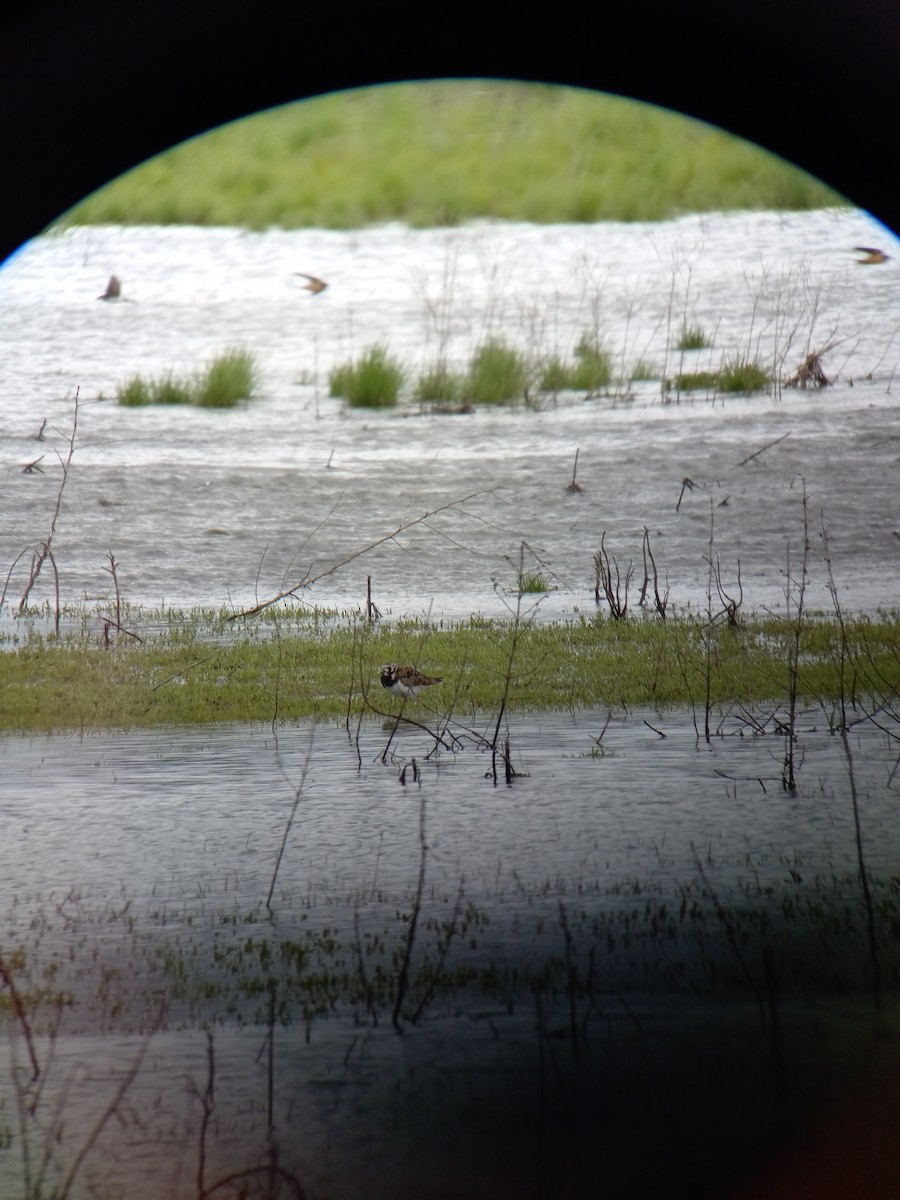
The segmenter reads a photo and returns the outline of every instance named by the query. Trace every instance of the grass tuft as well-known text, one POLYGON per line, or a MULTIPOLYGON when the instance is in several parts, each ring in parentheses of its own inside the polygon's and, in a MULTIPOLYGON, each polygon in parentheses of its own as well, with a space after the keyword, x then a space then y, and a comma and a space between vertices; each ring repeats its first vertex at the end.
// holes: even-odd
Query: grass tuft
POLYGON ((334 397, 344 397, 350 406, 376 408, 395 406, 406 375, 402 366, 388 356, 387 348, 382 345, 375 345, 366 350, 356 362, 344 363, 334 368, 330 375, 330 394, 334 397))
POLYGON ((690 324, 685 323, 682 327, 680 336, 676 345, 678 350, 684 351, 697 350, 708 348, 712 343, 701 326, 697 324, 690 324))
POLYGON ((131 407, 178 404, 208 407, 232 407, 242 400, 250 397, 257 385, 257 360, 254 352, 236 347, 228 350, 214 360, 203 374, 192 380, 176 378, 171 371, 166 375, 149 379, 136 374, 116 391, 116 400, 121 405, 131 407))
POLYGON ((665 381, 666 392, 676 391, 685 392, 704 390, 711 392, 742 394, 766 390, 772 384, 772 376, 756 361, 737 357, 730 360, 726 360, 718 371, 701 371, 680 373, 665 381))
POLYGON ((555 393, 572 387, 572 368, 554 355, 549 358, 541 367, 538 378, 538 385, 541 391, 555 393))
POLYGON ((666 380, 666 391, 696 391, 701 390, 714 391, 718 389, 719 377, 718 372, 710 371, 682 372, 673 377, 666 380))
POLYGON ((632 366, 630 373, 630 380, 633 382, 646 382, 659 379, 660 375, 659 368, 652 363, 640 357, 632 366))
POLYGON ((767 390, 772 381, 771 374, 762 367, 757 361, 740 358, 736 358, 725 362, 719 374, 719 386, 721 391, 731 393, 744 393, 767 390))
POLYGON ((502 341, 494 339, 486 342, 477 350, 471 361, 467 383, 468 398, 476 404, 498 404, 524 398, 528 379, 528 364, 522 355, 502 341))
POLYGON ((236 347, 230 349, 214 360, 205 374, 197 383, 194 394, 194 403, 204 407, 232 407, 241 400, 249 398, 257 384, 257 358, 252 351, 236 347))
POLYGON ((592 393, 608 386, 612 380, 612 364, 610 355, 594 340, 583 334, 575 349, 576 363, 571 383, 575 389, 592 393))
POLYGON ((516 591, 520 594, 536 594, 548 592, 551 588, 548 579, 538 571, 523 571, 518 575, 516 591))
POLYGON ((442 362, 428 369, 418 378, 414 391, 415 399, 421 403, 452 404, 459 404, 463 399, 466 387, 466 381, 463 375, 453 372, 442 362))

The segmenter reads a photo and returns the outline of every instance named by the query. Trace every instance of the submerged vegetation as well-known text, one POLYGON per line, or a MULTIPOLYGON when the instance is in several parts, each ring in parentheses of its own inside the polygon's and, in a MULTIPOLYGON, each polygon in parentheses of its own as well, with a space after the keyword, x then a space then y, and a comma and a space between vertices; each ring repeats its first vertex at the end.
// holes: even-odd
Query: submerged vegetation
POLYGON ((396 219, 422 228, 483 217, 541 222, 644 221, 666 219, 687 211, 718 211, 736 208, 809 209, 845 203, 834 191, 782 160, 720 130, 667 111, 618 97, 558 86, 476 80, 400 84, 332 94, 255 115, 173 148, 97 191, 66 215, 63 224, 188 224, 294 228, 306 226, 353 228, 396 219))
POLYGON ((250 398, 257 385, 258 377, 257 359, 254 352, 235 346, 218 355, 203 372, 191 378, 176 378, 172 372, 159 377, 147 379, 139 375, 134 376, 117 390, 116 399, 120 405, 131 407, 159 404, 181 404, 215 408, 234 407, 238 402, 250 398))

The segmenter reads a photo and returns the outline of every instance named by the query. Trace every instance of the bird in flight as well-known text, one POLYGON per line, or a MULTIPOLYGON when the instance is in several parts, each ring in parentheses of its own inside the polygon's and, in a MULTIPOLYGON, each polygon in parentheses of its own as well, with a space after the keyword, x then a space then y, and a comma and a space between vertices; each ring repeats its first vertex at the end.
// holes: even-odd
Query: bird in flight
POLYGON ((889 256, 881 250, 876 248, 858 246, 854 248, 857 252, 867 256, 856 261, 861 265, 873 265, 882 263, 888 260, 889 256))
POLYGON ((121 295, 121 282, 116 275, 112 275, 109 280, 106 289, 104 293, 97 297, 97 299, 108 300, 119 299, 121 295))
POLYGON ((322 293, 327 288, 328 284, 320 278, 300 272, 293 273, 308 280, 307 284, 301 285, 307 290, 314 294, 322 293))

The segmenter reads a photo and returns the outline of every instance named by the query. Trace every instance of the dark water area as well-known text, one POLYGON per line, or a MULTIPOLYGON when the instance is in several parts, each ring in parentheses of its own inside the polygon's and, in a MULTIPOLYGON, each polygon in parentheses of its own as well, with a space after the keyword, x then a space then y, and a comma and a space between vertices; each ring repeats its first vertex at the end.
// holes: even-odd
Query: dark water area
MULTIPOLYGON (((140 1056, 116 1121, 104 1129, 82 1181, 138 1196, 194 1197, 200 1148, 211 1179, 261 1163, 276 1142, 279 1164, 315 1196, 581 1195, 603 1180, 617 1197, 656 1197, 676 1184, 700 1196, 730 1195, 744 1177, 766 1168, 861 1088, 890 1088, 894 1059, 897 897, 896 745, 867 722, 853 734, 850 761, 818 711, 801 715, 799 788, 792 796, 780 786, 784 738, 752 736, 745 722, 722 713, 713 745, 699 744, 689 712, 525 716, 509 723, 517 779, 495 787, 485 751, 429 759, 430 738, 412 727, 398 736, 376 721, 361 728, 240 726, 62 737, 15 736, 0 741, 4 955, 22 954, 21 982, 43 980, 72 1002, 33 1018, 37 1050, 48 1067, 41 1130, 52 1129, 56 1102, 68 1097, 60 1171, 90 1136, 140 1056), (879 961, 890 1000, 875 1019, 849 771, 860 803, 867 869, 878 908, 879 961), (392 1022, 398 967, 417 908, 409 991, 396 1029, 392 1022), (215 1080, 215 1119, 204 1127, 202 1099, 215 1080)), ((30 1095, 25 1040, 12 1022, 11 1060, 20 1091, 30 1095)), ((13 1128, 15 1087, 0 1088, 0 1116, 13 1128)), ((13 1165, 16 1137, 3 1152, 13 1165)))
MULTIPOLYGON (((609 1195, 621 1200, 692 1197, 893 1196, 896 1179, 898 845, 896 733, 854 711, 846 740, 821 708, 797 715, 797 789, 785 789, 779 700, 753 713, 717 712, 709 745, 688 710, 509 715, 512 784, 495 786, 483 740, 448 754, 417 728, 245 725, 0 738, 0 1014, 9 1032, 9 1070, 0 1071, 0 1197, 43 1195, 161 1197, 299 1195, 325 1200, 609 1195), (33 1008, 29 1033, 16 1017, 9 980, 33 1008)), ((10 572, 1 630, 14 646, 31 626, 14 614, 32 548, 48 535, 78 388, 78 436, 53 541, 63 603, 84 604, 94 633, 112 595, 105 555, 114 553, 125 598, 141 605, 243 607, 337 564, 427 511, 443 511, 338 569, 308 592, 309 604, 359 609, 369 575, 384 617, 502 615, 520 551, 553 576, 540 618, 594 615, 593 556, 600 546, 639 567, 646 528, 674 610, 705 610, 711 551, 750 612, 785 612, 787 582, 810 535, 807 605, 831 610, 824 531, 843 608, 868 615, 897 606, 899 442, 894 389, 900 292, 896 241, 864 212, 696 216, 665 224, 552 227, 488 224, 431 232, 388 226, 361 233, 87 228, 33 241, 0 273, 0 556, 10 572), (441 357, 461 368, 486 336, 567 359, 586 332, 608 347, 624 381, 594 399, 565 393, 523 406, 463 414, 352 411, 327 395, 330 369, 380 342, 418 371, 441 357), (259 354, 259 394, 235 410, 121 409, 111 397, 130 375, 190 374, 235 343, 259 354), (729 397, 663 394, 659 380, 745 355, 790 375, 810 352, 826 346, 831 387, 729 397), (674 346, 684 323, 703 327, 711 347, 682 353, 674 346), (883 245, 893 256, 878 268, 855 265, 854 245, 883 245), (299 290, 295 269, 329 279, 318 297, 299 290), (97 302, 111 272, 123 278, 123 300, 97 302), (567 492, 577 450, 579 492, 567 492), (630 379, 640 359, 653 377, 630 379)), ((46 574, 32 600, 54 604, 46 574)))

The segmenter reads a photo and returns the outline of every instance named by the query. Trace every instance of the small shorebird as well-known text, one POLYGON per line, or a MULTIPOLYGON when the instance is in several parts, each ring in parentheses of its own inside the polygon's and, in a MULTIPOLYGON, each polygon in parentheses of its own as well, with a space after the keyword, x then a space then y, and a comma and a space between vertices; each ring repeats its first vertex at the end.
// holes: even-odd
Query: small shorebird
POLYGON ((867 257, 857 260, 859 265, 873 265, 882 263, 888 260, 889 256, 881 250, 876 248, 858 246, 854 248, 856 252, 863 254, 867 257))
POLYGON ((326 282, 319 278, 300 272, 293 273, 310 281, 306 284, 301 286, 312 293, 317 294, 322 292, 329 286, 326 282))
POLYGON ((413 667, 394 664, 387 664, 381 668, 381 682, 384 688, 393 694, 405 697, 414 697, 425 688, 439 683, 443 680, 438 677, 431 677, 421 674, 413 667))
POLYGON ((104 300, 108 300, 119 299, 121 295, 121 282, 116 275, 112 275, 109 280, 106 289, 104 293, 97 297, 97 299, 104 300))

